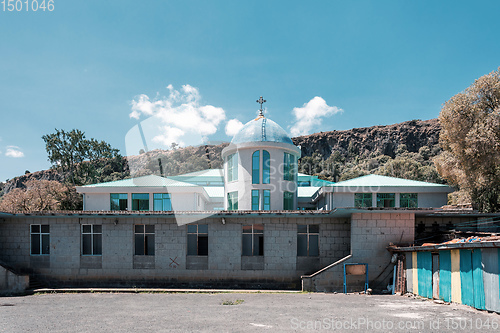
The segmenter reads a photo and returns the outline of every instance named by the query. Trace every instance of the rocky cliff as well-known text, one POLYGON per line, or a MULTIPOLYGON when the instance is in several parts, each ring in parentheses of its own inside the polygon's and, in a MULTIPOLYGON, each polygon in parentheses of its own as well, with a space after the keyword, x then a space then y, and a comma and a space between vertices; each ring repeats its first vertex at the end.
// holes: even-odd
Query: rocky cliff
POLYGON ((297 137, 292 139, 295 144, 301 147, 302 152, 302 156, 312 156, 316 151, 324 158, 328 158, 332 153, 337 152, 344 156, 357 156, 363 158, 378 155, 385 155, 395 158, 397 154, 397 150, 400 145, 405 145, 408 152, 418 153, 419 149, 425 146, 432 148, 438 146, 440 127, 438 119, 432 119, 423 121, 419 120, 406 121, 402 123, 384 126, 375 126, 363 128, 355 128, 350 130, 321 132, 305 136, 297 137))
POLYGON ((65 175, 57 170, 50 169, 48 170, 44 170, 26 174, 18 177, 16 177, 9 181, 3 184, 2 190, 2 194, 5 194, 16 188, 25 188, 25 183, 30 180, 47 180, 54 181, 63 182, 65 178, 65 175))

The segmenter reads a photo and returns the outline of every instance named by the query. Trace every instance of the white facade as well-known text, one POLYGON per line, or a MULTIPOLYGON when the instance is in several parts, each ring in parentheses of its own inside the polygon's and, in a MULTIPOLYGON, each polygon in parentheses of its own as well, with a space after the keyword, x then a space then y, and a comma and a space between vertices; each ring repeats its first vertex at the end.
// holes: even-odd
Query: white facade
MULTIPOLYGON (((288 192, 293 193, 293 206, 297 208, 297 181, 298 175, 295 170, 292 182, 284 179, 284 154, 287 153, 293 155, 296 161, 300 158, 300 150, 296 147, 284 143, 270 142, 252 142, 235 145, 231 145, 224 149, 222 153, 222 157, 224 161, 225 179, 225 198, 227 198, 229 193, 238 193, 238 210, 252 210, 252 190, 259 190, 260 200, 259 206, 262 211, 264 190, 270 190, 270 210, 284 210, 284 192, 288 192), (238 180, 228 181, 228 161, 227 157, 237 152, 238 160, 238 180), (252 175, 253 164, 252 157, 256 151, 259 151, 258 181, 254 183, 252 175), (264 184, 264 170, 263 159, 264 151, 268 152, 270 157, 269 170, 269 182, 264 184)), ((225 200, 225 209, 228 209, 228 201, 225 200)))
POLYGON ((145 187, 141 188, 127 187, 121 187, 89 189, 83 187, 79 187, 78 192, 83 194, 84 210, 91 211, 108 211, 113 210, 111 206, 111 194, 127 194, 127 210, 132 210, 132 202, 133 194, 148 194, 148 201, 149 211, 154 211, 154 194, 169 193, 172 210, 177 211, 199 211, 212 210, 221 205, 221 201, 212 201, 202 187, 193 187, 191 188, 179 188, 171 187, 165 188, 159 187, 145 187))

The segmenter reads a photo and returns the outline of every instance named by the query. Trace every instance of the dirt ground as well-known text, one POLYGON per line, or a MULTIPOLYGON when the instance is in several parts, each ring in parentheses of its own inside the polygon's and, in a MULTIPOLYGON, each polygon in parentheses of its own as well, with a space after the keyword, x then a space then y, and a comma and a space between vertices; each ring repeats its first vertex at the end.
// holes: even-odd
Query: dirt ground
POLYGON ((363 332, 499 332, 500 315, 477 310, 458 304, 437 304, 432 301, 401 296, 324 294, 318 293, 144 293, 67 293, 63 294, 45 294, 16 297, 0 297, 0 332, 191 332, 195 331, 210 332, 246 332, 267 331, 271 332, 312 331, 363 332))

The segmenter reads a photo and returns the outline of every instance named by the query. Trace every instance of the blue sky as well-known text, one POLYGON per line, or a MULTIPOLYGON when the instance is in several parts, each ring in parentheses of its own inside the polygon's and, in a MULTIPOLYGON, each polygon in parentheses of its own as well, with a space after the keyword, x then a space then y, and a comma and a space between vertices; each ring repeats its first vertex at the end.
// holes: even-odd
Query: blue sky
POLYGON ((258 108, 256 101, 261 94, 266 100, 267 116, 280 124, 290 133, 309 133, 395 123, 413 119, 430 119, 438 116, 442 103, 471 84, 475 79, 496 69, 500 64, 500 45, 498 41, 500 1, 155 1, 136 1, 56 0, 54 12, 7 12, 0 6, 0 108, 2 123, 0 135, 0 180, 50 167, 41 136, 57 129, 80 129, 90 137, 109 142, 124 154, 136 152, 143 142, 138 138, 137 123, 142 122, 149 149, 163 146, 173 138, 185 144, 231 140, 227 134, 254 117, 258 108))

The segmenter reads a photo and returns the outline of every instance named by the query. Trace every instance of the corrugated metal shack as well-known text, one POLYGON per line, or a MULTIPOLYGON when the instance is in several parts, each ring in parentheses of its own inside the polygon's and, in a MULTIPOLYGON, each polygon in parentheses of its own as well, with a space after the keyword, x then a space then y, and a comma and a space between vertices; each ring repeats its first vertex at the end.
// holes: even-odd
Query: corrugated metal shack
POLYGON ((490 237, 472 237, 465 239, 455 240, 440 244, 423 244, 422 246, 402 247, 391 246, 388 250, 405 255, 399 257, 404 259, 407 291, 423 297, 468 305, 478 309, 492 311, 500 313, 500 281, 499 277, 500 257, 500 236, 492 236, 490 237))

